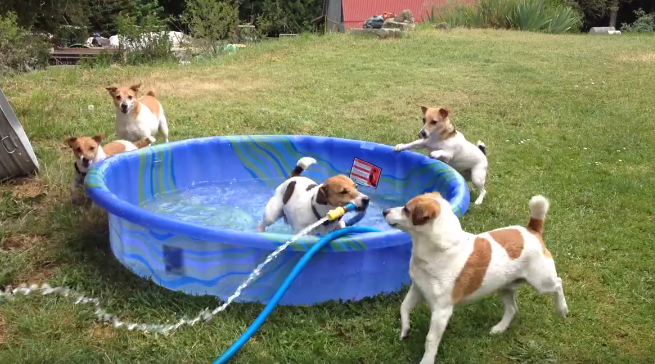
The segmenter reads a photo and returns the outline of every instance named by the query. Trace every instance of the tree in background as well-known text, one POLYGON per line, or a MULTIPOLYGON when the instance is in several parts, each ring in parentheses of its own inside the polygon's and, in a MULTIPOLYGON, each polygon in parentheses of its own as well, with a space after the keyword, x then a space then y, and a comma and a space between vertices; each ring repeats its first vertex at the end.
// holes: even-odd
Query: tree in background
POLYGON ((17 71, 27 71, 47 66, 49 54, 49 45, 43 37, 34 34, 27 28, 20 27, 18 24, 18 18, 16 14, 10 11, 5 15, 0 15, 0 75, 10 72, 17 71))
POLYGON ((236 29, 239 20, 237 8, 231 3, 214 0, 187 0, 186 8, 182 18, 184 22, 188 27, 193 37, 198 39, 201 43, 199 45, 206 50, 217 54, 222 48, 222 41, 230 39, 233 35, 236 29))
POLYGON ((311 21, 318 17, 322 13, 323 0, 264 0, 261 13, 257 18, 257 25, 262 33, 270 35, 278 35, 282 33, 297 33, 314 30, 314 25, 311 21))
POLYGON ((151 21, 151 18, 164 19, 165 17, 164 9, 159 4, 157 0, 88 0, 88 6, 87 8, 90 31, 97 32, 106 37, 117 34, 118 30, 118 18, 120 14, 127 14, 133 18, 136 23, 147 22, 151 21))
POLYGON ((613 26, 616 27, 618 10, 622 4, 626 4, 631 2, 631 0, 575 0, 575 1, 583 12, 587 23, 594 23, 608 16, 609 14, 609 26, 613 26))
POLYGON ((69 42, 84 38, 87 32, 88 19, 87 6, 88 0, 2 0, 0 3, 0 15, 3 16, 11 12, 17 15, 17 24, 21 27, 27 29, 33 29, 51 34, 56 39, 61 39, 61 42, 69 42))

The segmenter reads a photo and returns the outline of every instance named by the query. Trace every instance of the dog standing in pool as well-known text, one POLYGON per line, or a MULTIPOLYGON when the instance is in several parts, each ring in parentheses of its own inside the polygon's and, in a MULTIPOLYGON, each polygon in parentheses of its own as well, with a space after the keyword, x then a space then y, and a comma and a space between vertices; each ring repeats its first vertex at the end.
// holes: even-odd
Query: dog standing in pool
MULTIPOLYGON (((287 180, 277 187, 274 196, 268 201, 263 219, 258 226, 258 232, 264 232, 267 227, 284 217, 286 223, 290 225, 295 233, 297 233, 326 216, 329 211, 337 207, 342 207, 352 202, 358 211, 363 211, 368 207, 369 197, 356 190, 356 184, 349 178, 342 174, 328 178, 324 183, 319 185, 309 178, 301 176, 302 172, 317 162, 309 156, 300 159, 287 180)), ((329 221, 313 230, 315 234, 325 234, 345 227, 345 222, 339 219, 334 221, 329 221)))

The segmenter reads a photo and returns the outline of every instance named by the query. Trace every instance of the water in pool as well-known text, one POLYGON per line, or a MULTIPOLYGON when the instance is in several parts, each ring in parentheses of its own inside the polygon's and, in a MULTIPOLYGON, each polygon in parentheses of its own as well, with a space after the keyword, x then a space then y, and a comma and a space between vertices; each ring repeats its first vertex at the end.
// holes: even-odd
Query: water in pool
MULTIPOLYGON (((244 231, 257 231, 257 224, 261 220, 267 202, 273 195, 274 189, 257 180, 247 180, 216 183, 208 183, 197 185, 192 188, 158 196, 144 203, 142 207, 152 212, 169 216, 179 220, 209 226, 215 226, 244 231)), ((372 227, 381 230, 391 229, 384 221, 381 211, 386 208, 402 205, 404 202, 399 201, 390 196, 381 195, 374 192, 361 191, 368 194, 371 200, 365 217, 356 225, 372 227)), ((266 231, 276 233, 292 233, 291 229, 280 219, 274 224, 268 227, 266 231)), ((346 219, 351 218, 354 214, 348 213, 346 219)))

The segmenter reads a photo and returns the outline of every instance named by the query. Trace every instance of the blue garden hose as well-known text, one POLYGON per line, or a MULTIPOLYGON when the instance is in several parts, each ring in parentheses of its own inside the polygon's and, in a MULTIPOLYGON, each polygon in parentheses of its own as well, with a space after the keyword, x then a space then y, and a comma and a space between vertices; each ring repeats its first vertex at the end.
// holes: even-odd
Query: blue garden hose
POLYGON ((357 223, 361 221, 364 217, 366 213, 366 211, 361 211, 363 212, 360 212, 356 215, 347 221, 346 222, 346 226, 352 226, 357 223))
POLYGON ((347 227, 333 232, 332 232, 320 238, 302 257, 282 284, 265 308, 245 332, 219 357, 211 364, 225 364, 244 345, 259 328, 262 325, 289 288, 292 283, 305 266, 317 252, 321 250, 325 245, 336 239, 349 234, 356 233, 379 232, 377 229, 365 227, 347 227))

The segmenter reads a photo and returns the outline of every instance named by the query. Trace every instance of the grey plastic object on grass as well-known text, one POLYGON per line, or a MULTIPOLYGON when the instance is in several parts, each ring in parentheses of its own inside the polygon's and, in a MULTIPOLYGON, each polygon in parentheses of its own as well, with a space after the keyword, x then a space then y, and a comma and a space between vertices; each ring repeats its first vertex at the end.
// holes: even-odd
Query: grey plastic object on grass
POLYGON ((13 178, 30 174, 34 172, 38 172, 39 167, 38 162, 28 138, 22 126, 18 120, 1 88, 0 89, 0 182, 13 178))

